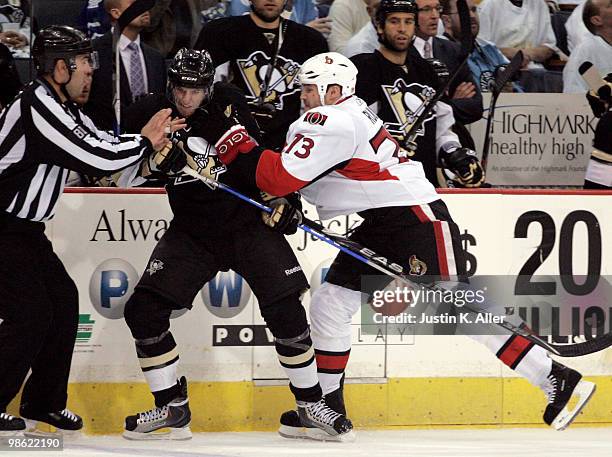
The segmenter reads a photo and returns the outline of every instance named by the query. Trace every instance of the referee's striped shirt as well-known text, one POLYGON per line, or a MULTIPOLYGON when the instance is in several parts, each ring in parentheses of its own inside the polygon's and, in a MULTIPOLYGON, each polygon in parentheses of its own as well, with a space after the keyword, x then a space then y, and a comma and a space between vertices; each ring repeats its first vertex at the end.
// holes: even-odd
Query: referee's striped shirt
POLYGON ((53 217, 58 199, 63 190, 70 170, 94 176, 107 175, 136 163, 152 149, 150 141, 138 135, 123 135, 118 137, 97 129, 91 120, 74 107, 62 104, 52 88, 45 80, 39 79, 30 84, 0 115, 0 211, 5 211, 19 218, 35 221, 45 221, 53 217))

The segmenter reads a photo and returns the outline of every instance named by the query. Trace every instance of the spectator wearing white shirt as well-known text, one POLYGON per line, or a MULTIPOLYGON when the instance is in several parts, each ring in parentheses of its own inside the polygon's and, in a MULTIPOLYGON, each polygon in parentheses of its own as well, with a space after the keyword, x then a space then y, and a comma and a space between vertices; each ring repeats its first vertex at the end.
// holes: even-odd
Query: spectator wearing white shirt
POLYGON ((596 67, 600 74, 605 75, 612 72, 612 2, 608 0, 587 0, 584 5, 583 18, 585 26, 590 32, 572 52, 563 72, 564 93, 584 93, 590 90, 577 70, 585 62, 589 61, 596 67))
POLYGON ((564 25, 567 33, 567 46, 570 53, 578 46, 583 39, 591 34, 586 27, 583 20, 583 12, 585 0, 580 0, 580 2, 574 9, 564 25))
POLYGON ((329 12, 328 18, 332 19, 331 30, 328 40, 330 51, 344 53, 345 48, 350 38, 362 29, 370 20, 366 4, 366 0, 334 0, 329 12))
POLYGON ((524 53, 523 67, 541 68, 541 63, 552 57, 556 48, 556 39, 552 28, 548 6, 543 0, 486 0, 479 6, 480 26, 480 38, 494 43, 509 60, 520 50, 524 53))

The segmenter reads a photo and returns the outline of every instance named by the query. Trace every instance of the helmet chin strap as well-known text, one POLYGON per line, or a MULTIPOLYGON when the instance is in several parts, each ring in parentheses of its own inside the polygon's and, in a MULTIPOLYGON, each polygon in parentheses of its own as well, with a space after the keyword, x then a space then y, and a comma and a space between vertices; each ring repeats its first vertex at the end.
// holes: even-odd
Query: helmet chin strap
POLYGON ((67 100, 71 100, 71 98, 66 88, 67 84, 69 84, 72 78, 73 71, 71 66, 65 59, 61 59, 65 63, 68 70, 69 75, 69 79, 65 83, 61 83, 56 80, 55 77, 55 71, 53 71, 52 75, 52 79, 56 85, 57 84, 60 88, 60 90, 67 100))

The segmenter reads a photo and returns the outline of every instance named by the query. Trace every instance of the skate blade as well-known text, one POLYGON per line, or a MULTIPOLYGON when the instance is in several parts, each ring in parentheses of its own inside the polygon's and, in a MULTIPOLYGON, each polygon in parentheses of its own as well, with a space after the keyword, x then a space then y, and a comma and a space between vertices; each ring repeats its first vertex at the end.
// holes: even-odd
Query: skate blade
POLYGON ((354 442, 356 437, 355 432, 352 430, 346 433, 338 435, 331 435, 324 431, 318 428, 306 428, 305 432, 308 439, 319 441, 334 442, 354 442))
POLYGON ((24 435, 24 430, 10 430, 12 431, 7 430, 5 431, 0 431, 0 437, 23 437, 24 435))
POLYGON ((563 431, 571 424, 588 402, 596 390, 596 385, 591 382, 581 380, 577 385, 572 394, 578 396, 578 401, 574 409, 570 411, 566 406, 553 421, 551 425, 556 431, 563 431))
POLYGON ((122 435, 125 439, 138 441, 155 440, 188 440, 192 438, 192 433, 189 426, 186 426, 181 428, 166 428, 146 433, 136 432, 125 430, 122 435))
POLYGON ((308 436, 306 434, 306 429, 303 427, 295 427, 283 425, 280 425, 279 430, 278 428, 278 433, 281 437, 291 439, 308 439, 308 436))
POLYGON ((65 440, 70 441, 76 440, 83 435, 80 430, 68 430, 60 429, 48 424, 34 420, 24 419, 26 423, 26 430, 23 431, 23 436, 29 438, 56 438, 61 437, 65 440))

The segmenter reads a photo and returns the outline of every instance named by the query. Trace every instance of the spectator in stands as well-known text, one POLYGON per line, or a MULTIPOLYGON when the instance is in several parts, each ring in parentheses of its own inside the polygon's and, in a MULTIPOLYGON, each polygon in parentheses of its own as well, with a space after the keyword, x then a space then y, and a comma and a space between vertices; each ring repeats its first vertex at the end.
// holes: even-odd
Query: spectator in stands
POLYGON ((587 98, 594 114, 599 120, 595 129, 593 140, 593 148, 586 172, 584 186, 585 189, 612 189, 612 72, 605 77, 604 85, 596 91, 591 91, 587 92, 587 98))
MULTIPOLYGON (((150 22, 149 13, 145 12, 133 20, 123 31, 118 43, 117 50, 121 55, 120 82, 121 104, 122 110, 131 103, 150 92, 159 92, 165 90, 166 82, 165 62, 159 52, 141 42, 140 33, 150 22)), ((98 53, 100 68, 94 72, 90 98, 85 107, 85 112, 95 123, 98 128, 109 130, 114 129, 115 117, 113 106, 113 72, 114 67, 112 43, 112 31, 92 42, 94 48, 98 53)), ((136 0, 105 0, 104 4, 114 26, 120 15, 136 0)))
POLYGON ((549 10, 547 4, 542 0, 487 0, 480 4, 480 37, 495 44, 509 60, 521 49, 524 57, 523 67, 536 68, 542 68, 541 63, 552 57, 556 49, 556 40, 551 23, 549 10))
POLYGON ((585 93, 589 88, 577 70, 586 61, 591 62, 603 76, 612 72, 612 2, 608 0, 586 0, 584 5, 583 16, 584 23, 590 34, 584 38, 580 44, 573 51, 563 71, 563 92, 568 93, 585 93))
POLYGON ((335 52, 344 53, 347 44, 350 38, 360 31, 370 20, 366 4, 366 0, 334 0, 330 9, 328 17, 332 20, 331 27, 331 32, 328 39, 330 50, 335 52))
MULTIPOLYGON (((313 28, 327 37, 331 31, 331 19, 320 14, 319 9, 315 0, 288 0, 285 6, 285 10, 282 16, 300 24, 306 25, 313 28)), ((226 0, 227 5, 224 9, 226 16, 236 16, 249 14, 251 10, 250 2, 243 0, 226 0)), ((213 8, 213 12, 216 10, 213 8)))
POLYGON ((375 15, 381 0, 367 0, 367 10, 371 20, 365 25, 361 29, 357 34, 350 38, 345 48, 344 53, 348 58, 362 53, 373 53, 379 46, 378 36, 375 23, 375 15))
POLYGON ((172 58, 178 50, 184 47, 190 48, 192 44, 192 24, 191 12, 188 0, 156 0, 154 7, 150 11, 150 22, 144 29, 141 34, 143 41, 148 45, 159 51, 164 58, 172 58))
MULTIPOLYGON (((475 38, 475 48, 469 57, 468 64, 472 74, 473 78, 479 85, 481 92, 488 92, 495 79, 495 71, 509 63, 507 59, 494 44, 478 37, 479 31, 479 18, 477 8, 472 0, 467 0, 467 4, 470 12, 471 26, 471 30, 472 34, 475 38)), ((445 36, 453 41, 461 41, 461 26, 459 16, 457 9, 457 0, 441 0, 442 9, 442 18, 445 28, 445 36)), ((507 91, 513 91, 513 86, 509 84, 507 91)))
MULTIPOLYGON (((439 0, 416 0, 419 9, 416 35, 414 46, 424 59, 430 59, 434 58, 445 64, 452 75, 461 63, 461 48, 459 44, 437 36, 439 19, 442 9, 439 0)), ((475 83, 469 68, 466 64, 461 70, 449 88, 449 95, 454 117, 457 122, 466 125, 481 119, 483 113, 482 96, 478 87, 475 83)))
POLYGON ((30 5, 29 0, 0 0, 0 43, 5 45, 13 51, 18 50, 29 53, 28 48, 31 30, 30 17, 29 19, 30 5))
POLYGON ((284 0, 251 0, 253 7, 248 15, 230 17, 218 19, 205 24, 194 48, 209 50, 216 68, 229 62, 232 77, 231 81, 245 93, 252 113, 259 123, 264 145, 272 149, 282 149, 288 128, 300 115, 300 88, 297 77, 302 63, 312 56, 328 51, 327 43, 322 34, 309 27, 281 18, 281 14, 284 8, 284 0))
POLYGON ((13 57, 9 49, 1 43, 0 45, 0 81, 3 81, 0 85, 0 111, 5 106, 7 106, 17 94, 21 87, 21 82, 15 66, 13 57))
POLYGON ((586 0, 576 0, 578 4, 574 9, 564 25, 567 33, 567 44, 570 54, 576 48, 585 37, 591 34, 584 24, 583 17, 584 4, 586 0))
POLYGON ((79 29, 86 33, 89 38, 97 38, 102 36, 110 30, 111 26, 110 16, 109 16, 104 7, 104 0, 88 0, 82 9, 78 19, 78 23, 79 29))

